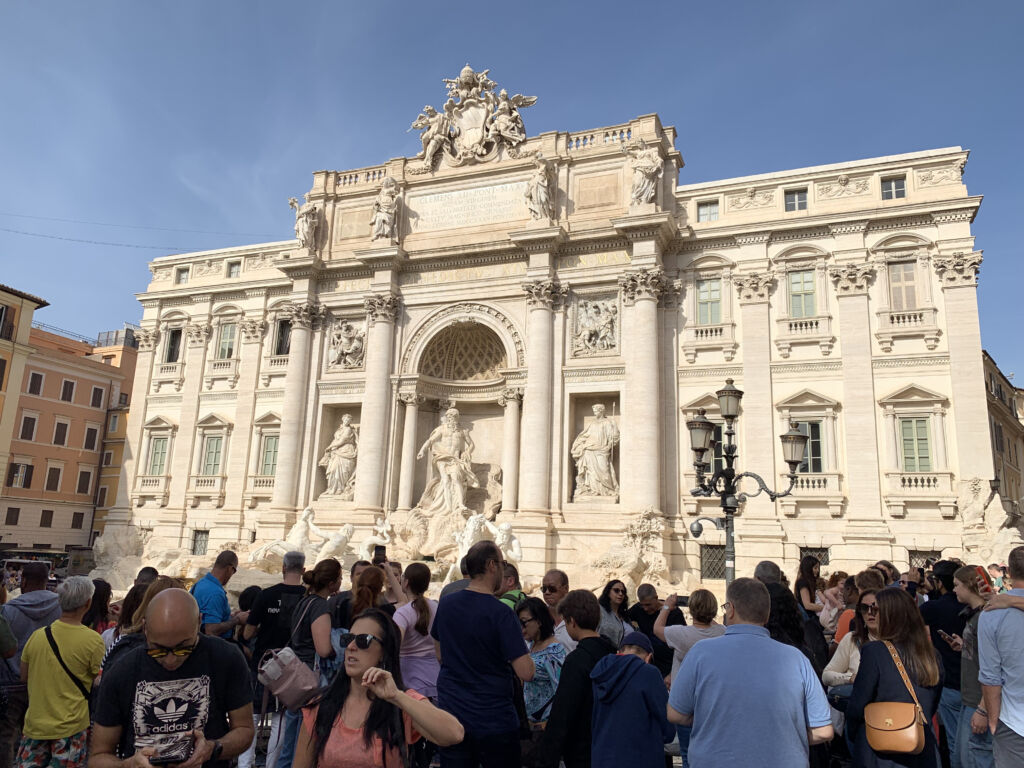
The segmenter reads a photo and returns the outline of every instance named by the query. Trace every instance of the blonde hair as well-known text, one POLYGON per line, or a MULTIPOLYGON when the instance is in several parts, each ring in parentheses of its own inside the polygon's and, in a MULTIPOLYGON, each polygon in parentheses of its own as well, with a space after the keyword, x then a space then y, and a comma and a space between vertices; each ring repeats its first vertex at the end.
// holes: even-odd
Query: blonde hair
POLYGON ((140 604, 134 614, 130 625, 124 628, 122 634, 136 633, 142 631, 144 617, 150 603, 156 595, 165 590, 173 588, 184 589, 184 584, 182 580, 164 575, 160 575, 148 586, 140 604))
POLYGON ((688 608, 692 618, 696 622, 707 624, 711 623, 717 615, 718 611, 718 603, 714 594, 708 590, 704 589, 697 589, 689 596, 688 608))

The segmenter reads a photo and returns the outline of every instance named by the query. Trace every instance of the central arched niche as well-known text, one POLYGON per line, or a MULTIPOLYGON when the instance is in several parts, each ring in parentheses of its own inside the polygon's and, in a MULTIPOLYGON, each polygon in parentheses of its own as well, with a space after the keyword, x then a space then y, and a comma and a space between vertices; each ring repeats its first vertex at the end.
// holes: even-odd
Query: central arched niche
POLYGON ((501 340, 490 328, 477 322, 466 321, 454 323, 442 329, 430 340, 421 358, 418 372, 422 375, 444 381, 479 382, 495 380, 501 376, 500 370, 507 367, 506 352, 501 340))

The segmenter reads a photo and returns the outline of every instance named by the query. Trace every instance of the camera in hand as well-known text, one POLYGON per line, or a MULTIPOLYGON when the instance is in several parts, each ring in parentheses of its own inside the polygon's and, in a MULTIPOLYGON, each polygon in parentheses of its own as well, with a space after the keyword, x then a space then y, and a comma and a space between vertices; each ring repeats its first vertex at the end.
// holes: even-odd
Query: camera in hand
POLYGON ((377 566, 385 564, 387 561, 386 545, 374 545, 372 563, 377 566))
POLYGON ((171 738, 167 739, 156 745, 157 753, 149 758, 149 762, 155 766, 161 766, 185 762, 191 757, 194 747, 194 738, 190 732, 171 738))

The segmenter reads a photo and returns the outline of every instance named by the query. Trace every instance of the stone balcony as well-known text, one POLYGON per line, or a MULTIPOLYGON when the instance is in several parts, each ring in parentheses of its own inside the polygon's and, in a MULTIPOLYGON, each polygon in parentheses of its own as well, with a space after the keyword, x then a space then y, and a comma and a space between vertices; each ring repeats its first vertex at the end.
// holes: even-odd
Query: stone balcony
POLYGON ((695 363, 698 352, 712 350, 722 350, 726 361, 731 361, 735 355, 738 345, 736 340, 735 323, 730 322, 713 325, 687 325, 683 330, 683 342, 682 347, 685 358, 688 363, 695 363))
POLYGON ((931 472, 885 472, 886 482, 885 487, 886 505, 893 517, 904 517, 907 502, 924 501, 937 503, 943 518, 952 520, 956 515, 956 497, 953 485, 953 473, 948 471, 935 471, 931 472))
POLYGON ((891 352, 895 340, 901 338, 923 338, 928 350, 933 350, 937 347, 941 331, 938 327, 937 315, 938 311, 935 306, 903 311, 883 310, 877 312, 878 330, 874 333, 883 351, 891 352))
POLYGON ((180 362, 173 363, 156 363, 152 378, 153 391, 158 392, 165 385, 172 386, 176 391, 180 391, 184 381, 184 364, 180 362))
MULTIPOLYGON (((845 498, 842 486, 842 475, 837 472, 826 472, 822 473, 806 473, 798 475, 790 495, 779 500, 783 513, 790 518, 798 514, 801 501, 814 502, 824 502, 833 518, 841 516, 845 498)), ((777 489, 786 489, 789 485, 789 475, 780 472, 777 483, 777 489)))
POLYGON ((285 375, 287 371, 289 355, 274 355, 263 359, 261 375, 261 380, 264 386, 269 386, 271 379, 275 377, 280 377, 285 375))
POLYGON ((256 507, 260 500, 265 500, 269 501, 273 496, 275 477, 274 475, 250 475, 247 479, 246 488, 243 494, 244 503, 251 509, 256 507))
POLYGON ((212 500, 217 507, 224 506, 225 496, 226 477, 221 475, 190 475, 186 492, 186 505, 196 508, 202 500, 212 500))
POLYGON ((211 389, 215 381, 220 380, 227 380, 229 387, 234 388, 238 380, 238 368, 239 362, 237 358, 230 358, 228 359, 214 359, 207 362, 206 374, 204 378, 204 385, 207 389, 211 389))
POLYGON ((776 333, 774 341, 781 357, 788 358, 792 347, 803 344, 817 344, 823 356, 829 356, 835 343, 835 337, 832 331, 832 319, 830 314, 804 318, 781 318, 776 320, 776 333))
POLYGON ((131 494, 133 505, 141 507, 149 500, 154 500, 161 506, 166 506, 169 499, 169 493, 170 477, 166 475, 138 475, 136 479, 135 486, 131 494))

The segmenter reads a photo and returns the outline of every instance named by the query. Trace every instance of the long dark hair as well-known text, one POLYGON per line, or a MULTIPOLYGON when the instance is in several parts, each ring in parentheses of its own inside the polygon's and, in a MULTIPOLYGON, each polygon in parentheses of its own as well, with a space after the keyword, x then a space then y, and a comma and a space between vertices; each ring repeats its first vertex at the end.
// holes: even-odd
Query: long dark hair
POLYGON ((118 636, 129 633, 125 630, 131 626, 135 612, 141 604, 149 584, 141 585, 133 585, 125 597, 122 602, 121 611, 117 623, 115 633, 118 636))
POLYGON ((868 629, 861 610, 864 597, 870 595, 877 595, 878 590, 868 589, 860 594, 854 609, 854 614, 851 632, 853 636, 853 643, 859 648, 869 641, 868 629))
POLYGON ((810 599, 813 603, 815 597, 817 578, 814 574, 814 567, 820 565, 820 561, 814 555, 806 555, 800 560, 799 568, 793 591, 799 603, 802 599, 799 593, 801 588, 806 587, 808 590, 810 599))
POLYGON ((628 592, 623 581, 613 579, 606 584, 598 600, 600 606, 610 613, 614 613, 612 610, 610 600, 610 592, 613 586, 617 584, 621 585, 625 593, 617 613, 620 618, 625 619, 628 606, 628 592))
POLYGON ((878 640, 891 642, 895 645, 909 673, 920 687, 935 686, 939 680, 939 670, 934 649, 926 626, 914 598, 907 592, 898 588, 890 587, 877 592, 876 597, 879 611, 878 630, 878 640))
POLYGON ((93 583, 95 588, 90 607, 82 617, 82 624, 96 630, 100 630, 100 625, 106 623, 109 619, 109 604, 112 592, 111 585, 103 579, 94 579, 93 583))
POLYGON ((307 595, 311 595, 325 589, 334 582, 340 580, 342 571, 340 562, 334 558, 328 558, 317 563, 313 569, 304 572, 302 579, 307 588, 307 595))
MULTIPOLYGON (((382 760, 387 768, 387 754, 390 749, 398 748, 402 767, 408 767, 409 760, 403 716, 400 708, 381 699, 373 698, 363 729, 364 744, 370 750, 375 737, 382 741, 382 760)), ((320 763, 328 740, 351 689, 352 681, 343 668, 330 685, 323 689, 314 704, 319 704, 314 729, 314 736, 316 748, 316 764, 320 763)), ((381 610, 372 608, 359 615, 356 619, 371 619, 378 625, 382 651, 379 667, 390 672, 399 691, 405 691, 400 669, 400 632, 390 617, 381 610)))
POLYGON ((766 626, 772 638, 776 641, 802 649, 804 645, 803 617, 799 610, 797 599, 789 589, 780 584, 766 584, 770 597, 770 613, 766 626))
POLYGON ((404 577, 408 585, 408 589, 413 595, 412 603, 418 618, 413 628, 421 635, 425 636, 429 633, 431 614, 429 604, 424 594, 430 586, 431 575, 430 568, 423 563, 415 562, 405 569, 404 577))

